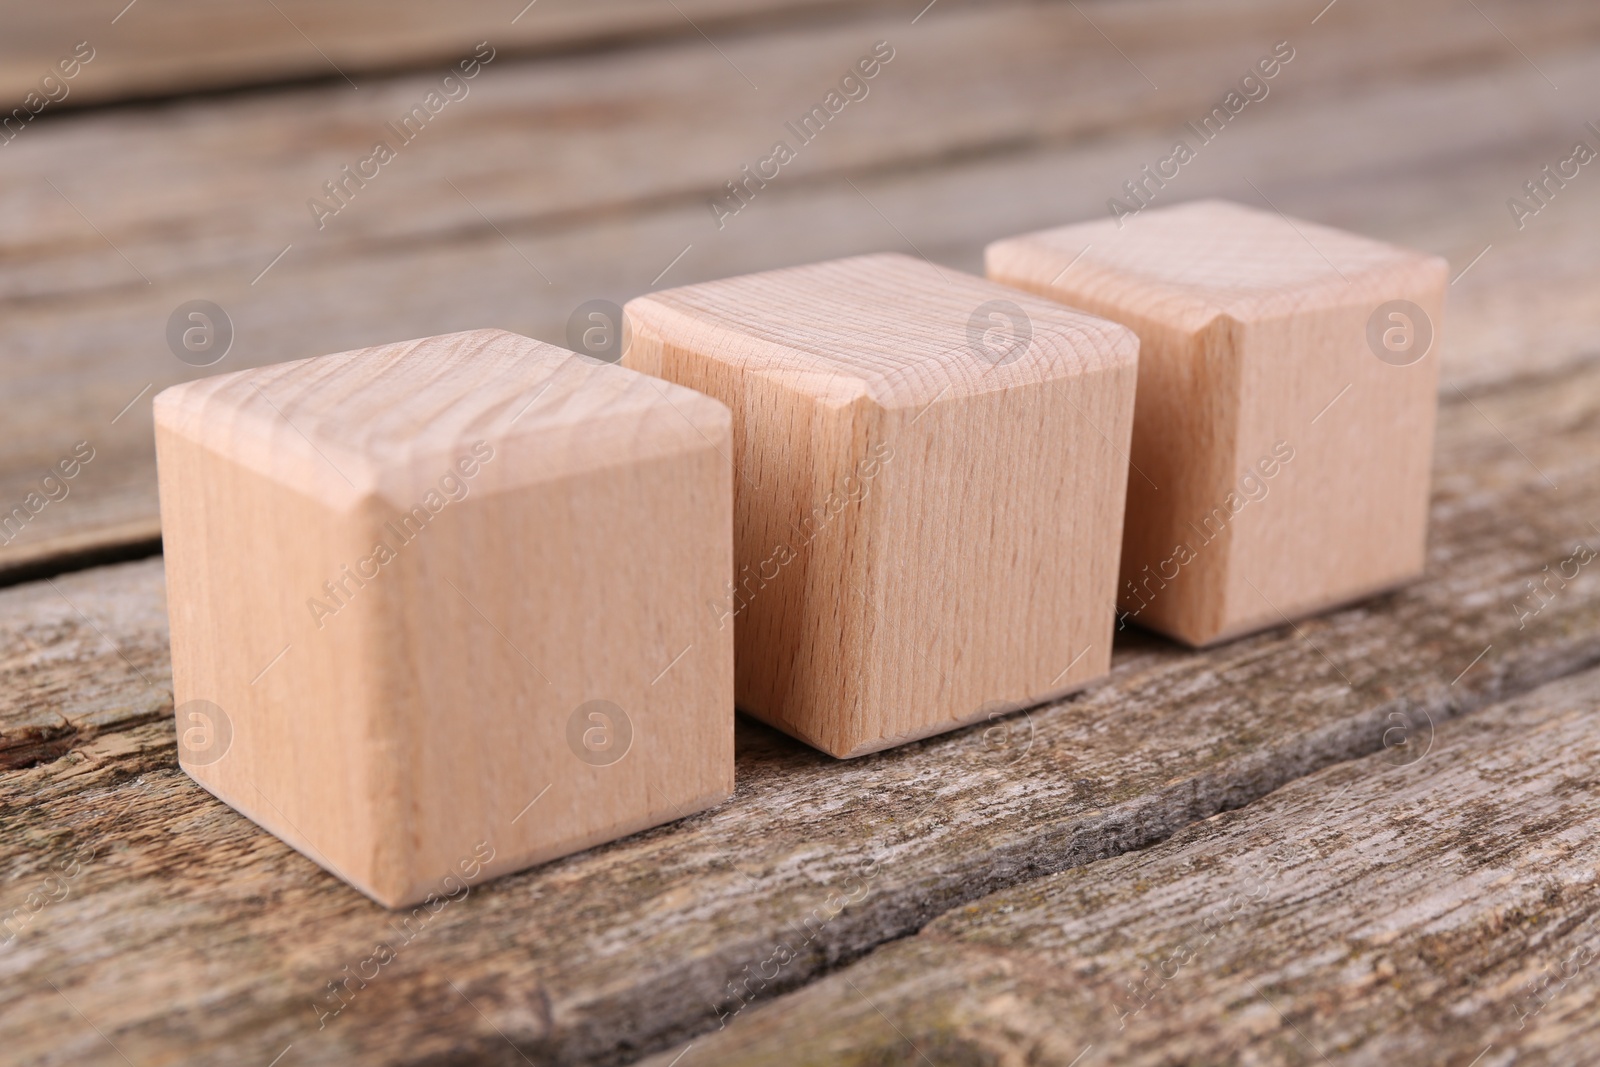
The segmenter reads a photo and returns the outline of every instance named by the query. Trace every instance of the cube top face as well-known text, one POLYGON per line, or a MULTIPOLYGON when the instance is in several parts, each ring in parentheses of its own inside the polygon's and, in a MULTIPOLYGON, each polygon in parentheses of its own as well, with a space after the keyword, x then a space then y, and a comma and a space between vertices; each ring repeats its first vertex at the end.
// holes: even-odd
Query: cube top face
POLYGON ((507 334, 484 331, 287 364, 164 392, 155 424, 181 766, 211 792, 383 904, 404 905, 677 818, 726 798, 733 786, 733 642, 703 607, 722 594, 732 567, 731 422, 725 406, 691 391, 507 334), (188 737, 223 738, 191 750, 188 737))
POLYGON ((985 258, 992 277, 1129 325, 1140 334, 1141 349, 1119 601, 1125 617, 1194 645, 1209 644, 1389 589, 1422 573, 1446 269, 1444 260, 1313 224, 1217 201, 1143 212, 1120 227, 1109 219, 1010 239, 990 245, 985 258))
POLYGON ((512 472, 496 471, 496 487, 562 476, 643 455, 699 445, 726 425, 727 411, 701 395, 534 340, 500 330, 480 330, 415 340, 220 375, 169 388, 155 399, 156 417, 164 427, 265 476, 345 508, 372 494, 409 504, 475 439, 529 445, 539 456, 512 472))
POLYGON ((1280 317, 1315 307, 1367 301, 1423 269, 1444 270, 1444 260, 1354 234, 1225 201, 1198 201, 1147 211, 1129 220, 1097 220, 997 241, 985 253, 990 278, 1030 278, 1032 291, 1050 290, 1083 307, 1091 300, 1114 301, 1139 308, 1149 317, 1182 329, 1197 329, 1220 314, 1242 323, 1280 317))
POLYGON ((875 254, 758 273, 650 294, 629 302, 628 314, 635 327, 670 336, 738 372, 760 375, 829 404, 844 405, 866 399, 885 409, 922 408, 929 403, 1104 369, 1136 359, 1138 339, 1123 327, 981 279, 899 254, 875 254))
POLYGON ((835 756, 855 756, 947 730, 1078 688, 1108 670, 1138 344, 1131 331, 1034 297, 902 256, 867 256, 688 287, 636 299, 626 307, 633 337, 626 364, 705 392, 733 408, 735 574, 724 595, 708 608, 735 634, 739 707, 835 756))

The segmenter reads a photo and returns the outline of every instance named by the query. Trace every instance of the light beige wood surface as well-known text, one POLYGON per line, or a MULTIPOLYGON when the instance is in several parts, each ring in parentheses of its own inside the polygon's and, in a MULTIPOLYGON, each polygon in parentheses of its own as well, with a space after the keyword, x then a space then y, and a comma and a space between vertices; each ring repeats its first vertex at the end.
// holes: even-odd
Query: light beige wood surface
POLYGON ((860 755, 1068 692, 1107 672, 1110 660, 1115 575, 1138 347, 1131 331, 967 275, 901 255, 887 254, 821 263, 668 290, 635 299, 625 307, 633 339, 625 364, 707 393, 734 410, 736 571, 726 593, 706 609, 736 634, 739 707, 838 757, 860 755))
POLYGON ((261 368, 171 388, 155 401, 180 761, 204 787, 366 893, 391 907, 460 892, 460 886, 704 809, 732 792, 732 642, 698 606, 718 592, 731 566, 727 410, 686 390, 502 331, 475 331, 261 368))
POLYGON ((1443 260, 1326 227, 1219 200, 1135 211, 1120 201, 1124 214, 998 241, 986 249, 989 276, 1128 325, 1141 337, 1141 359, 1118 593, 1122 621, 1145 625, 1193 645, 1205 645, 1371 595, 1419 576, 1423 567, 1431 454, 1447 270, 1443 260))

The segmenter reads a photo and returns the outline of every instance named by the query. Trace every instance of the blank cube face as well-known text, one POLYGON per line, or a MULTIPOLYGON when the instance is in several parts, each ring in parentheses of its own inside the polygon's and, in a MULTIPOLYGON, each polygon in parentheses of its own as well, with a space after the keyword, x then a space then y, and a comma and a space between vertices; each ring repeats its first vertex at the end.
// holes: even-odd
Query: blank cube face
POLYGON ((185 769, 219 797, 382 903, 398 906, 701 810, 731 794, 733 773, 732 641, 703 608, 724 589, 731 564, 730 418, 722 405, 687 390, 510 334, 483 330, 248 371, 175 387, 157 398, 157 432, 180 750, 185 769))
POLYGON ((833 755, 854 756, 948 729, 1079 687, 1109 670, 1115 578, 1137 357, 1137 338, 1116 325, 903 256, 883 255, 824 263, 672 290, 636 299, 626 308, 633 336, 627 364, 717 397, 734 410, 736 573, 705 611, 735 635, 739 707, 833 755))
POLYGON ((1423 569, 1445 269, 1443 260, 1317 225, 1221 202, 1199 202, 1116 220, 1075 225, 997 242, 986 252, 989 277, 1121 322, 1138 332, 1142 344, 1119 597, 1123 617, 1198 647, 1386 590, 1418 576, 1423 569))

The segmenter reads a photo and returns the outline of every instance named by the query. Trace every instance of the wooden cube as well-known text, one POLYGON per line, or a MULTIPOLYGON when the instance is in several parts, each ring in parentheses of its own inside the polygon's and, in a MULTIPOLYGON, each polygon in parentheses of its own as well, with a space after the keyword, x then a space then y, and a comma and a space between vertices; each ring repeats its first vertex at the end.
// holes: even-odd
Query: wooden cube
POLYGON ((1446 264, 1442 259, 1266 211, 1211 200, 1040 232, 993 243, 986 252, 989 277, 1123 323, 1138 332, 1142 346, 1118 600, 1125 618, 1199 647, 1362 598, 1416 578, 1423 568, 1446 264))
POLYGON ((701 810, 730 795, 733 783, 732 642, 703 606, 723 592, 731 566, 730 415, 721 404, 688 390, 509 333, 485 330, 400 343, 209 378, 165 390, 154 403, 181 763, 203 787, 382 904, 401 906, 701 810))
POLYGON ((740 708, 837 757, 855 756, 949 729, 1078 688, 1109 670, 1116 572, 1138 344, 1126 329, 963 274, 899 255, 873 255, 723 280, 642 296, 626 306, 633 339, 625 364, 708 393, 734 409, 736 575, 720 596, 703 607, 710 619, 736 633, 736 692, 740 708))

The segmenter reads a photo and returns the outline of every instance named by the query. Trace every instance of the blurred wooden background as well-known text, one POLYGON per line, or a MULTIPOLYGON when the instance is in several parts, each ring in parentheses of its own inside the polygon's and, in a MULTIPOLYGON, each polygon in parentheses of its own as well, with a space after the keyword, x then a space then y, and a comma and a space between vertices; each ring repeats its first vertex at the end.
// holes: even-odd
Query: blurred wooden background
POLYGON ((651 288, 866 250, 899 249, 973 271, 991 238, 1093 216, 1279 41, 1289 41, 1296 58, 1155 202, 1224 195, 1445 254, 1458 272, 1444 346, 1447 377, 1460 384, 1563 363, 1591 342, 1600 314, 1600 251, 1592 237, 1600 200, 1581 178, 1519 232, 1505 204, 1542 168, 1569 156, 1599 86, 1600 9, 1583 0, 1476 9, 1466 0, 1340 0, 1318 17, 1302 0, 975 3, 941 0, 915 20, 906 5, 650 0, 442 5, 205 4, 139 0, 129 8, 79 1, 6 13, 4 90, 17 100, 81 40, 95 49, 59 105, 51 104, 0 149, 0 386, 7 432, 0 444, 0 499, 8 507, 80 439, 97 449, 69 504, 49 507, 0 550, 0 569, 155 538, 157 531, 149 400, 163 386, 202 374, 486 324, 564 344, 566 317, 588 298, 621 300, 651 288), (880 39, 896 50, 880 77, 721 230, 707 202, 758 159, 880 39), (308 204, 482 40, 497 58, 321 230, 308 204), (236 335, 228 357, 204 372, 175 359, 164 336, 169 313, 189 299, 211 299, 230 315, 236 335))
POLYGON ((1584 1062, 1600 996, 1591 977, 1550 986, 1549 968, 1582 952, 1600 915, 1581 887, 1599 863, 1588 722, 1600 653, 1600 589, 1587 573, 1526 621, 1526 584, 1600 532, 1600 168, 1585 166, 1519 227, 1506 203, 1583 141, 1600 148, 1600 9, 1590 0, 1279 0, 1022 2, 765 0, 476 0, 461 4, 64 0, 0 5, 0 106, 15 116, 0 161, 0 505, 17 507, 80 441, 95 451, 70 488, 0 545, 0 783, 3 1046, 26 1061, 66 1063, 623 1062, 651 1052, 670 1062, 823 1062, 1200 1062, 1584 1062), (320 1027, 312 1003, 394 931, 390 917, 208 797, 177 766, 159 551, 150 398, 164 386, 210 373, 463 328, 497 326, 565 345, 567 317, 584 301, 833 256, 891 248, 973 272, 994 237, 1093 216, 1282 40, 1296 57, 1154 203, 1222 195, 1446 255, 1452 264, 1429 578, 1410 591, 1198 655, 1127 634, 1108 687, 1003 724, 840 765, 744 723, 737 797, 718 811, 487 886, 445 911, 335 1020, 320 1027), (1183 992, 1127 994, 1236 883, 1205 877, 1292 838, 1297 875, 1273 883, 1263 905, 1183 992), (724 227, 707 205, 882 40, 895 58, 724 227), (483 41, 495 58, 323 228, 307 205, 483 41), (203 370, 175 358, 166 336, 173 309, 199 298, 223 307, 236 334, 227 357, 203 370), (94 51, 56 102, 28 96, 81 41, 94 51), (1417 755, 1392 746, 1394 718, 1428 749, 1400 799, 1385 785, 1417 755), (749 982, 793 936, 794 954, 773 977, 749 982), (81 855, 63 897, 38 893, 81 855))

